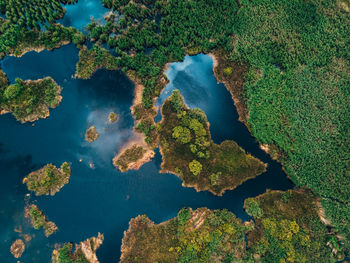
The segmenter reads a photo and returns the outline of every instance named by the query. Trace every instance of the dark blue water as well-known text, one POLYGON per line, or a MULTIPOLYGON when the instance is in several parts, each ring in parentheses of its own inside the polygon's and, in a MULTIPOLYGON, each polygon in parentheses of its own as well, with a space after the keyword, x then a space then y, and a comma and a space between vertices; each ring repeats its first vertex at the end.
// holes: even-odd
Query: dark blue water
POLYGON ((51 75, 63 88, 63 101, 57 108, 52 110, 49 118, 30 124, 19 124, 11 114, 0 116, 0 254, 1 262, 15 262, 9 251, 10 244, 20 235, 13 230, 21 225, 24 233, 35 235, 20 260, 24 262, 49 262, 54 244, 58 242, 79 242, 100 232, 105 234, 105 241, 97 253, 101 263, 119 262, 121 239, 130 219, 140 214, 146 214, 157 223, 164 221, 175 216, 180 209, 185 206, 193 207, 227 208, 243 220, 250 219, 243 210, 243 201, 248 197, 259 195, 267 189, 287 189, 293 186, 281 170, 281 166, 274 162, 260 149, 244 126, 237 119, 237 115, 230 95, 223 86, 217 84, 212 71, 212 62, 210 57, 202 55, 187 57, 183 63, 174 63, 167 73, 171 81, 160 99, 164 99, 166 92, 174 88, 180 89, 189 107, 201 107, 208 116, 213 139, 217 142, 227 139, 234 139, 245 149, 269 164, 268 172, 245 183, 233 191, 229 191, 221 197, 217 197, 207 192, 198 193, 191 188, 181 187, 181 180, 170 174, 159 174, 161 158, 158 152, 152 162, 147 163, 139 171, 132 171, 122 174, 112 166, 112 158, 132 134, 133 120, 129 110, 133 97, 133 85, 121 72, 100 70, 89 80, 78 80, 72 78, 78 58, 78 50, 71 44, 50 52, 46 51, 39 53, 31 52, 20 58, 8 57, 0 64, 12 83, 17 76, 24 79, 35 79, 51 75), (68 161, 72 168, 72 175, 69 184, 53 197, 26 197, 28 192, 21 182, 24 176, 49 162, 59 166, 63 161, 68 161), (59 231, 46 240, 42 231, 33 230, 22 215, 26 199, 36 202, 48 217, 58 225, 59 231), (84 141, 84 132, 91 125, 95 125, 100 133, 99 140, 90 144, 84 141), (113 124, 108 124, 108 115, 111 110, 120 115, 119 121, 113 124))

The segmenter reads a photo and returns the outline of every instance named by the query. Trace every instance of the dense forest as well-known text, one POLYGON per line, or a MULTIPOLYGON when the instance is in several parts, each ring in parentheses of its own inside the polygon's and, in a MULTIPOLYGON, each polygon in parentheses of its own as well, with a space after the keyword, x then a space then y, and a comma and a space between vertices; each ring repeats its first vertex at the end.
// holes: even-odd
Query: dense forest
POLYGON ((185 54, 193 54, 221 49, 221 54, 234 65, 244 63, 248 67, 242 92, 242 96, 247 106, 247 125, 260 143, 270 145, 284 166, 288 175, 297 185, 313 189, 322 199, 322 204, 326 209, 326 214, 348 249, 350 248, 350 198, 349 129, 350 125, 349 102, 349 65, 350 43, 349 2, 340 0, 298 1, 278 0, 240 1, 240 6, 234 0, 216 1, 106 1, 105 6, 119 12, 120 16, 112 14, 107 20, 106 26, 102 26, 94 22, 88 26, 91 39, 99 44, 105 43, 114 50, 121 68, 125 71, 135 71, 146 87, 143 92, 143 108, 152 108, 152 98, 158 95, 162 87, 158 82, 162 77, 162 69, 167 62, 182 60, 185 54))
POLYGON ((6 15, 7 19, 9 19, 12 24, 15 24, 21 27, 34 28, 40 30, 40 25, 44 25, 47 23, 53 23, 57 20, 63 18, 65 10, 61 4, 74 4, 78 0, 0 0, 0 14, 6 15))
POLYGON ((350 248, 350 151, 349 131, 350 127, 349 101, 350 97, 349 60, 350 50, 350 32, 349 1, 273 1, 265 0, 263 1, 244 1, 236 17, 235 30, 237 42, 231 56, 244 61, 250 65, 250 72, 244 86, 244 90, 249 112, 248 124, 253 134, 260 142, 277 146, 280 152, 281 160, 288 174, 297 185, 311 188, 320 196, 328 218, 341 236, 348 249, 350 248))
POLYGON ((78 0, 57 0, 53 1, 43 0, 37 0, 33 1, 25 0, 0 0, 0 20, 0 58, 7 54, 18 56, 28 51, 38 49, 52 49, 65 43, 73 41, 78 46, 85 42, 86 38, 83 34, 73 28, 66 28, 62 25, 56 24, 56 21, 64 16, 65 10, 62 4, 74 4, 78 0))

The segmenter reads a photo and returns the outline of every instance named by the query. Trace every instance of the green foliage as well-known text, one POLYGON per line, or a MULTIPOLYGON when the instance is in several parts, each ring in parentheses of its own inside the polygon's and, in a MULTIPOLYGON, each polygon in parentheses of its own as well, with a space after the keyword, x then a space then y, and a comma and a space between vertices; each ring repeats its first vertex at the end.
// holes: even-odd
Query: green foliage
POLYGON ((245 200, 245 209, 247 213, 255 218, 260 218, 263 214, 263 212, 260 207, 258 202, 252 198, 249 198, 245 200))
POLYGON ((0 110, 2 109, 13 113, 17 120, 24 122, 29 121, 33 121, 39 118, 45 118, 48 114, 48 108, 54 108, 59 104, 61 97, 60 95, 61 89, 52 78, 46 78, 34 81, 24 81, 17 78, 15 84, 10 85, 1 89, 0 90, 0 97, 4 98, 0 102, 0 110))
POLYGON ((285 192, 276 191, 268 192, 256 198, 250 198, 245 201, 245 207, 247 212, 254 217, 256 224, 256 229, 248 234, 248 239, 251 246, 252 253, 258 254, 262 262, 335 262, 341 259, 343 255, 337 241, 336 237, 327 232, 326 226, 322 224, 318 215, 318 208, 315 204, 315 197, 310 191, 304 190, 291 191, 285 192), (333 251, 329 244, 329 240, 333 240, 338 249, 333 251), (282 199, 287 193, 289 197, 288 202, 282 199))
POLYGON ((49 164, 38 170, 31 173, 26 177, 24 178, 23 183, 27 183, 28 190, 33 191, 39 196, 44 194, 47 195, 51 194, 52 195, 56 194, 64 185, 68 183, 71 174, 71 170, 69 165, 66 161, 61 165, 61 169, 58 169, 55 165, 49 164))
POLYGON ((183 144, 185 144, 191 141, 192 137, 191 138, 191 133, 189 129, 185 127, 179 126, 177 126, 173 128, 172 138, 173 137, 175 139, 179 142, 183 144))
POLYGON ((161 70, 168 61, 182 60, 186 53, 208 52, 219 45, 228 46, 233 31, 234 17, 238 9, 236 1, 232 0, 225 0, 218 3, 203 0, 197 1, 190 0, 182 1, 175 0, 169 1, 157 0, 132 2, 125 0, 116 1, 105 0, 101 2, 108 8, 118 11, 123 19, 116 19, 113 15, 109 17, 105 26, 101 26, 93 21, 88 27, 90 34, 90 39, 99 43, 107 43, 111 48, 115 48, 121 59, 121 67, 124 71, 135 70, 138 76, 146 86, 146 91, 143 95, 143 105, 147 108, 152 107, 152 100, 157 94, 157 82, 162 76, 161 70), (153 85, 146 85, 150 79, 153 85), (117 31, 118 36, 114 36, 117 31))
POLYGON ((62 247, 57 250, 57 256, 53 254, 52 263, 89 263, 89 262, 86 258, 80 248, 73 253, 72 251, 73 249, 73 244, 71 243, 65 243, 62 247))
POLYGON ((233 70, 232 67, 228 67, 224 68, 224 69, 223 71, 225 75, 231 75, 233 70))
POLYGON ((215 186, 216 184, 217 186, 218 180, 219 180, 221 175, 222 175, 222 172, 218 172, 216 173, 212 173, 209 178, 210 180, 211 185, 215 186))
POLYGON ((162 169, 174 172, 179 175, 186 186, 193 186, 198 190, 209 190, 214 193, 220 195, 227 189, 234 188, 246 180, 254 177, 263 172, 265 168, 263 163, 251 156, 246 154, 234 141, 226 141, 219 145, 213 143, 210 136, 209 127, 205 114, 200 109, 188 109, 184 103, 179 91, 175 91, 164 103, 162 107, 162 121, 158 128, 161 151, 163 158, 162 169))
POLYGON ((124 151, 120 154, 114 157, 113 162, 114 166, 118 167, 123 173, 129 169, 129 165, 137 161, 143 157, 147 150, 143 147, 135 144, 129 148, 124 151))
POLYGON ((65 10, 60 3, 67 4, 65 3, 74 4, 78 0, 72 0, 68 1, 62 0, 54 0, 50 1, 46 0, 24 0, 20 1, 6 0, 0 0, 0 13, 6 15, 6 18, 9 19, 12 23, 24 28, 31 28, 40 29, 40 24, 44 25, 48 22, 52 24, 57 20, 62 19, 65 13, 65 10))
POLYGON ((37 30, 35 29, 29 30, 16 24, 14 24, 7 20, 0 18, 0 58, 7 54, 11 54, 16 56, 20 56, 26 52, 33 50, 50 49, 56 48, 64 44, 73 41, 79 47, 86 41, 84 35, 72 27, 68 28, 58 24, 47 26, 47 29, 44 31, 37 30))
POLYGON ((202 169, 202 164, 196 160, 194 160, 189 163, 189 168, 192 174, 196 176, 199 175, 202 169))
POLYGON ((287 173, 298 186, 303 186, 313 189, 321 199, 326 211, 326 215, 338 233, 343 236, 346 247, 350 249, 350 204, 349 150, 350 146, 349 133, 350 122, 349 105, 349 77, 350 72, 349 53, 350 18, 346 10, 350 3, 343 1, 311 1, 266 0, 262 1, 243 1, 234 28, 237 35, 236 57, 250 64, 252 73, 260 68, 262 74, 251 74, 254 78, 248 79, 244 87, 249 116, 248 123, 254 136, 262 143, 276 146, 281 160, 287 173))
POLYGON ((183 208, 183 209, 179 211, 178 216, 178 221, 180 225, 185 225, 191 217, 191 209, 187 208, 183 208))
POLYGON ((86 79, 90 78, 92 74, 100 68, 104 67, 109 70, 116 70, 119 66, 119 60, 113 57, 107 50, 103 48, 98 45, 94 45, 92 49, 88 49, 84 46, 79 53, 79 61, 77 65, 77 70, 76 74, 78 78, 86 79))
POLYGON ((43 213, 37 206, 32 204, 27 207, 26 206, 25 216, 30 218, 31 222, 31 223, 35 229, 39 229, 44 228, 46 237, 48 237, 57 231, 58 229, 54 222, 50 221, 47 220, 45 215, 43 213))
POLYGON ((241 260, 245 254, 245 248, 244 233, 246 228, 243 225, 232 213, 225 210, 219 210, 211 211, 205 208, 201 208, 194 211, 188 208, 183 208, 178 214, 177 218, 168 221, 158 225, 154 225, 147 217, 140 216, 131 220, 129 229, 124 236, 122 250, 121 263, 134 262, 216 262, 217 258, 226 258, 231 257, 234 262, 241 260))

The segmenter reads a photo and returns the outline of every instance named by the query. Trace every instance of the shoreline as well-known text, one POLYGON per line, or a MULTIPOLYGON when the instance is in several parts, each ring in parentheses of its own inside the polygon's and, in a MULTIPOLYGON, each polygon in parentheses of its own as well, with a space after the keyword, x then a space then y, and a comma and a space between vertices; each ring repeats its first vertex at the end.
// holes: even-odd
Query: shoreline
MULTIPOLYGON (((14 116, 16 120, 20 122, 22 124, 29 122, 33 123, 34 122, 40 119, 45 119, 49 117, 50 115, 50 108, 54 109, 59 106, 63 98, 61 94, 63 88, 59 85, 57 83, 53 78, 49 77, 45 77, 40 79, 34 80, 25 80, 24 83, 27 84, 36 84, 41 82, 47 79, 51 79, 54 83, 59 89, 56 95, 57 101, 57 103, 52 107, 51 107, 44 102, 42 104, 38 105, 38 109, 37 107, 36 110, 40 110, 40 114, 44 112, 44 114, 39 116, 38 114, 34 113, 29 114, 29 115, 22 119, 18 119, 14 116)), ((12 111, 4 109, 0 109, 0 115, 8 114, 9 113, 13 113, 12 111)))
POLYGON ((217 83, 222 83, 229 92, 230 93, 235 106, 239 117, 238 120, 244 124, 248 129, 250 132, 250 128, 249 125, 247 121, 249 117, 249 113, 247 107, 240 107, 241 102, 241 98, 238 98, 238 94, 237 96, 230 88, 229 89, 230 85, 227 81, 222 79, 219 75, 217 71, 220 65, 219 64, 220 56, 212 52, 207 54, 212 58, 213 62, 213 74, 217 81, 217 83))
POLYGON ((71 41, 66 40, 59 43, 55 46, 51 48, 48 48, 44 46, 32 47, 27 47, 22 50, 19 54, 11 53, 7 55, 19 58, 26 54, 26 53, 34 51, 33 52, 39 53, 45 50, 52 51, 55 49, 61 48, 63 46, 67 45, 71 43, 71 41))

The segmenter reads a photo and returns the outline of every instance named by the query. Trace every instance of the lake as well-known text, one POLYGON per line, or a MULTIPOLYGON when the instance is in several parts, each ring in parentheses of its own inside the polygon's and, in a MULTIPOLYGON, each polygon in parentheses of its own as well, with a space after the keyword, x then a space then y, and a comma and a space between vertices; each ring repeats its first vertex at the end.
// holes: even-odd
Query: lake
POLYGON ((243 210, 243 199, 261 194, 268 189, 291 189, 293 185, 282 171, 281 166, 261 150, 244 125, 240 122, 230 94, 222 84, 218 84, 213 74, 212 60, 208 55, 186 56, 184 62, 171 63, 166 73, 170 81, 157 102, 157 106, 176 89, 180 90, 188 106, 201 108, 207 114, 213 139, 217 143, 227 139, 233 139, 243 148, 269 165, 266 173, 243 184, 234 190, 226 192, 222 197, 215 196, 208 192, 197 192, 193 189, 182 187, 180 179, 171 174, 159 174, 161 157, 158 151, 153 160, 141 167, 138 171, 121 172, 112 166, 112 158, 132 135, 133 119, 130 112, 134 88, 132 83, 122 72, 99 70, 88 80, 80 80, 72 78, 75 72, 75 65, 78 60, 78 50, 71 44, 52 51, 30 52, 20 58, 6 57, 0 64, 12 83, 18 77, 24 79, 35 79, 50 76, 63 87, 61 104, 55 109, 50 109, 50 117, 31 123, 21 124, 10 114, 0 116, 0 226, 0 254, 1 262, 15 262, 9 251, 11 243, 21 235, 13 230, 21 226, 23 234, 33 235, 20 261, 46 263, 50 261, 52 251, 55 243, 72 242, 79 242, 100 232, 105 235, 105 240, 97 254, 101 263, 118 262, 120 255, 121 240, 131 218, 141 214, 147 214, 151 220, 157 223, 173 218, 182 207, 207 207, 211 209, 227 208, 243 220, 251 219, 243 210), (72 172, 70 183, 62 188, 54 197, 48 196, 37 197, 29 193, 22 182, 24 176, 48 163, 59 165, 66 160, 71 164, 72 172), (59 231, 46 239, 42 231, 34 230, 23 216, 26 202, 35 202, 51 220, 57 224, 59 231), (100 135, 97 141, 89 143, 84 140, 85 131, 90 125, 95 125, 100 135), (119 120, 111 125, 108 121, 108 114, 112 111, 119 115, 119 120))

